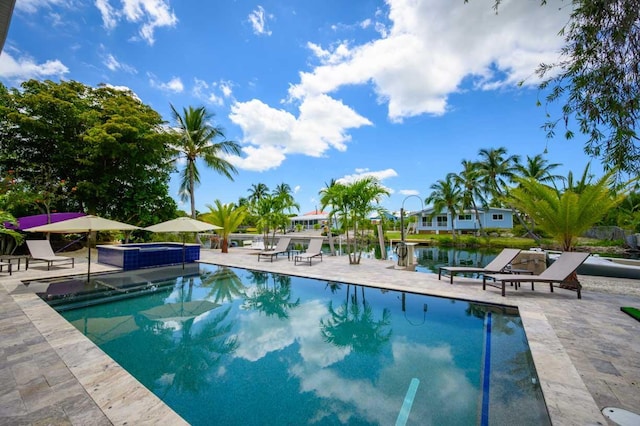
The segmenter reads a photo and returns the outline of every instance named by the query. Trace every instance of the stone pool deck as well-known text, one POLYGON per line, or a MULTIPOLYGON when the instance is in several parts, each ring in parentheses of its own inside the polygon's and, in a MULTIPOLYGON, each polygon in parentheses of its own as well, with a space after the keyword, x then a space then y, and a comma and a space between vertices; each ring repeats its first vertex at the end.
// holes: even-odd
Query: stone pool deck
MULTIPOLYGON (((585 286, 582 300, 577 300, 575 292, 559 289, 550 294, 548 286, 538 284, 534 293, 525 284, 516 292, 510 287, 505 298, 501 297, 499 289, 489 288, 483 292, 480 280, 455 277, 453 285, 437 279, 437 275, 395 269, 393 262, 362 258, 361 265, 349 265, 347 258, 325 256, 322 262, 313 262, 312 266, 297 264, 282 257, 273 262, 258 261, 256 251, 238 248, 225 255, 216 250, 202 250, 201 261, 205 262, 392 289, 518 307, 522 318, 553 425, 615 425, 600 413, 604 407, 618 407, 640 414, 640 323, 619 310, 622 305, 640 307, 640 282, 628 281, 598 280, 605 292, 592 290, 593 277, 580 276, 585 286)), ((47 272, 45 265, 33 264, 29 269, 0 274, 0 425, 43 424, 100 425, 117 424, 185 424, 183 420, 34 294, 38 285, 24 286, 21 282, 35 279, 86 273, 86 259, 78 258, 74 269, 62 265, 47 272)), ((118 269, 92 262, 91 273, 118 269)))

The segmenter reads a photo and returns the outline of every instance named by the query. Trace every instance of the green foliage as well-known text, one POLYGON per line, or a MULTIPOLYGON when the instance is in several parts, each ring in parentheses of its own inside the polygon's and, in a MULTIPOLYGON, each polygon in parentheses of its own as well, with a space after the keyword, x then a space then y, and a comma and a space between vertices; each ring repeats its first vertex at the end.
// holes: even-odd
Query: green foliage
POLYGON ((213 206, 208 204, 206 206, 209 210, 209 212, 202 215, 201 219, 209 223, 213 224, 222 228, 216 232, 222 237, 222 244, 221 246, 223 254, 228 252, 229 235, 237 229, 242 223, 246 216, 247 212, 245 207, 237 207, 232 203, 224 204, 219 200, 216 199, 213 206))
POLYGON ((169 163, 171 152, 168 147, 171 139, 161 129, 163 121, 159 114, 139 101, 132 93, 105 87, 91 88, 75 81, 57 83, 31 80, 22 84, 20 89, 0 90, 0 136, 4 142, 0 146, 0 170, 5 176, 11 173, 11 186, 6 188, 5 197, 12 211, 21 215, 62 211, 83 211, 143 226, 173 217, 177 206, 168 194, 168 184, 172 167, 169 163))
POLYGON ((518 180, 520 186, 512 190, 510 194, 510 202, 534 220, 537 225, 555 239, 561 246, 563 251, 571 251, 575 245, 577 237, 583 233, 604 216, 606 212, 615 207, 623 200, 624 196, 611 193, 609 187, 612 183, 613 172, 609 172, 594 184, 584 187, 581 193, 577 193, 570 189, 562 192, 543 184, 532 178, 518 180))
POLYGON ((172 112, 179 129, 175 135, 176 151, 176 160, 184 160, 185 164, 180 173, 181 178, 180 193, 182 201, 190 200, 191 208, 191 217, 196 218, 195 197, 195 189, 200 183, 200 174, 196 164, 197 159, 201 160, 209 167, 233 181, 233 174, 238 173, 235 167, 223 155, 240 155, 240 147, 236 142, 225 139, 223 129, 212 125, 213 115, 207 111, 205 107, 192 108, 192 107, 184 108, 182 115, 171 105, 172 112), (224 139, 219 142, 213 142, 219 138, 224 139))

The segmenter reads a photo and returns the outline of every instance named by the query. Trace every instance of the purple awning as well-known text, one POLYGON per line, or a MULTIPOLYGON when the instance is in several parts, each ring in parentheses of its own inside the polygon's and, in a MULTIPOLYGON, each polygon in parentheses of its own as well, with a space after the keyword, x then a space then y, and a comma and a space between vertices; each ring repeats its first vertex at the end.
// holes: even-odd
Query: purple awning
POLYGON ((50 221, 47 214, 43 214, 28 216, 17 218, 18 228, 7 222, 4 224, 7 229, 21 230, 37 226, 45 225, 49 223, 54 223, 87 215, 85 213, 75 212, 64 212, 62 213, 50 213, 50 221))

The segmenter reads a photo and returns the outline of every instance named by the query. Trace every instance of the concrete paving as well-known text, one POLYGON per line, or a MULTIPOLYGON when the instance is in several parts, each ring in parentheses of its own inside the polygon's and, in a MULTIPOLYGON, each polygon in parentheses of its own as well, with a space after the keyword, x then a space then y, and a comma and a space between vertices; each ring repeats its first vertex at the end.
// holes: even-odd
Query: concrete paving
MULTIPOLYGON (((323 261, 296 265, 283 256, 272 262, 258 261, 256 250, 236 248, 224 255, 217 250, 202 250, 201 261, 215 264, 239 267, 439 296, 513 306, 519 309, 549 412, 554 425, 614 425, 600 411, 606 407, 617 407, 638 413, 640 406, 640 323, 619 310, 623 306, 640 307, 640 282, 629 281, 601 280, 580 276, 584 284, 583 299, 578 300, 574 292, 557 288, 552 294, 547 286, 537 285, 535 293, 525 285, 516 291, 509 287, 506 297, 500 297, 500 289, 490 288, 483 292, 480 280, 456 277, 452 286, 447 280, 438 281, 437 275, 396 269, 393 262, 362 258, 361 265, 349 265, 347 257, 324 256, 323 261)), ((62 265, 47 272, 45 265, 32 265, 28 271, 16 269, 11 277, 5 271, 0 276, 0 425, 43 424, 99 425, 106 424, 185 424, 180 417, 59 315, 36 295, 37 284, 22 284, 34 279, 86 273, 86 259, 79 257, 73 269, 62 265)), ((92 255, 91 273, 118 269, 92 262, 97 257, 92 255)))

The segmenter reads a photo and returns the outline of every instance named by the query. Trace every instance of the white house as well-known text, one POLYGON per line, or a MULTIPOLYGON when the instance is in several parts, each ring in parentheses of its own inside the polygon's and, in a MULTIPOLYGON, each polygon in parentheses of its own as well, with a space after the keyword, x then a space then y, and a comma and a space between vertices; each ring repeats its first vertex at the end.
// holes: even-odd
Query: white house
MULTIPOLYGON (((478 231, 480 227, 477 216, 474 210, 465 210, 464 212, 458 213, 452 218, 449 212, 442 212, 433 216, 430 220, 429 217, 433 212, 433 208, 429 208, 421 211, 410 214, 410 216, 417 216, 418 220, 414 226, 416 233, 441 233, 439 232, 451 233, 454 227, 457 232, 470 233, 478 231)), ((511 209, 490 207, 487 209, 479 209, 479 220, 483 228, 513 229, 513 214, 511 209)))
POLYGON ((290 218, 291 224, 291 228, 295 229, 298 225, 302 225, 302 229, 315 229, 319 226, 322 226, 328 223, 329 216, 327 212, 317 211, 312 211, 299 216, 292 217, 290 218))

